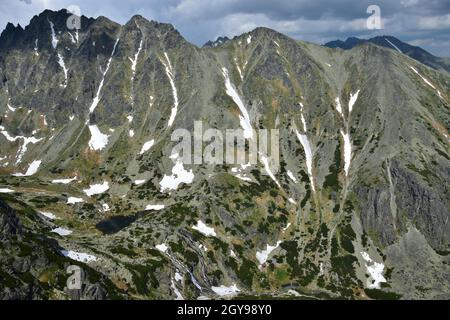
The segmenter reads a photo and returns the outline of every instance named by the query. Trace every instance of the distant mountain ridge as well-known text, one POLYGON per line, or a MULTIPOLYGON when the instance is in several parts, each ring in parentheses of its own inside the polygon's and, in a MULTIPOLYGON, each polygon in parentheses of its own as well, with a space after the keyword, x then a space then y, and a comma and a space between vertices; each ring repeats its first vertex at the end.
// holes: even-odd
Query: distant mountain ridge
POLYGON ((392 36, 378 36, 368 39, 363 39, 355 37, 349 37, 344 41, 340 40, 330 41, 325 44, 326 47, 335 48, 340 48, 346 50, 352 49, 356 46, 366 43, 370 43, 387 48, 398 51, 428 66, 437 70, 444 70, 450 73, 450 58, 444 58, 435 56, 427 51, 417 46, 414 46, 404 42, 392 36))

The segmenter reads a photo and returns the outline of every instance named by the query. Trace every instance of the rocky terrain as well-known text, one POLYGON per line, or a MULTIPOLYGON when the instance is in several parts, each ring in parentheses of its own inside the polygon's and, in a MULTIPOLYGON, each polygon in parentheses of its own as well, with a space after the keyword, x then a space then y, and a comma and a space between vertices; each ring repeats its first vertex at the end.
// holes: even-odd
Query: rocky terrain
POLYGON ((81 17, 81 30, 67 30, 67 11, 46 11, 33 18, 27 27, 8 25, 0 37, 0 297, 6 299, 227 299, 232 297, 315 299, 450 299, 450 198, 447 184, 450 178, 449 130, 450 78, 446 72, 433 69, 397 51, 366 43, 345 51, 299 41, 263 27, 237 37, 198 48, 186 41, 173 26, 135 16, 123 26, 103 17, 95 19, 81 17), (194 121, 202 120, 204 129, 278 129, 280 168, 272 173, 270 157, 261 155, 259 164, 184 164, 171 151, 176 144, 170 136, 178 128, 194 131, 194 121), (86 274, 83 289, 73 292, 67 288, 68 265, 80 265, 86 274))

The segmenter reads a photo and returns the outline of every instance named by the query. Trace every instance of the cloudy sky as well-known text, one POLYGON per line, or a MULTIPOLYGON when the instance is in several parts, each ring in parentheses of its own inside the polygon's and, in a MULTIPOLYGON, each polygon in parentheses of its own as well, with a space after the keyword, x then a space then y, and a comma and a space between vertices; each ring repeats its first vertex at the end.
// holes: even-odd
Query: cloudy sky
POLYGON ((265 26, 289 35, 294 38, 322 44, 328 41, 353 36, 368 38, 377 35, 393 35, 411 44, 421 46, 436 55, 450 57, 450 0, 277 0, 107 0, 0 0, 0 29, 3 30, 7 22, 19 23, 23 26, 27 25, 31 17, 46 9, 56 10, 77 5, 85 16, 96 17, 102 15, 123 24, 136 14, 140 14, 150 20, 172 23, 187 40, 197 45, 201 45, 208 40, 224 35, 231 37, 249 31, 258 26, 265 26), (381 10, 382 30, 368 30, 366 20, 371 15, 366 12, 369 5, 378 5, 381 10))

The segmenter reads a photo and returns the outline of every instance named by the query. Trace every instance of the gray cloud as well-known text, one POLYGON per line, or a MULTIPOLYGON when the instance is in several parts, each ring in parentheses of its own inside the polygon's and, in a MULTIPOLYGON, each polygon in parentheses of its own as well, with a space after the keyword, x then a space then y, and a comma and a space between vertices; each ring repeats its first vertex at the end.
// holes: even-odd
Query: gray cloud
POLYGON ((382 34, 389 34, 416 45, 420 45, 436 55, 449 56, 450 48, 450 0, 381 0, 375 1, 367 0, 276 0, 136 0, 128 2, 121 0, 0 0, 0 28, 4 27, 8 21, 26 25, 31 17, 47 8, 56 10, 73 5, 79 6, 83 14, 94 17, 103 15, 123 24, 135 14, 140 14, 149 19, 172 23, 190 41, 198 45, 222 35, 233 36, 248 31, 258 26, 265 26, 287 34, 295 38, 320 43, 338 38, 342 39, 349 36, 370 37, 382 34), (384 25, 384 30, 367 30, 365 22, 368 16, 366 9, 371 3, 380 6, 384 25))

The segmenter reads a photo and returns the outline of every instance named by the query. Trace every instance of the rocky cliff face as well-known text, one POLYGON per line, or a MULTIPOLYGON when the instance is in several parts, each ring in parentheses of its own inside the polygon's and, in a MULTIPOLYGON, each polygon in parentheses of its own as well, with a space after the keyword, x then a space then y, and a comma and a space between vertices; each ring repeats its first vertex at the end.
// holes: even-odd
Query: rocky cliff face
MULTIPOLYGON (((151 298, 188 298, 268 295, 273 296, 299 295, 352 298, 449 297, 448 282, 437 282, 436 273, 448 279, 449 207, 447 182, 449 178, 449 77, 397 52, 369 44, 343 51, 300 42, 263 27, 222 43, 200 49, 185 41, 171 25, 154 22, 135 15, 124 27, 102 17, 94 20, 83 17, 80 31, 66 29, 67 12, 44 11, 24 29, 8 25, 0 38, 0 196, 6 203, 20 201, 27 209, 27 219, 44 219, 45 247, 57 240, 56 254, 103 275, 112 285, 103 285, 105 296, 151 298), (276 172, 268 156, 260 155, 260 163, 249 165, 182 164, 173 160, 171 134, 179 128, 194 132, 194 121, 202 121, 204 129, 279 129, 280 168, 276 172), (420 257, 408 249, 411 242, 422 249, 420 257), (422 284, 412 285, 419 274, 422 284)), ((40 231, 34 222, 29 226, 31 235, 40 231)), ((18 230, 8 221, 1 230, 18 230)))

